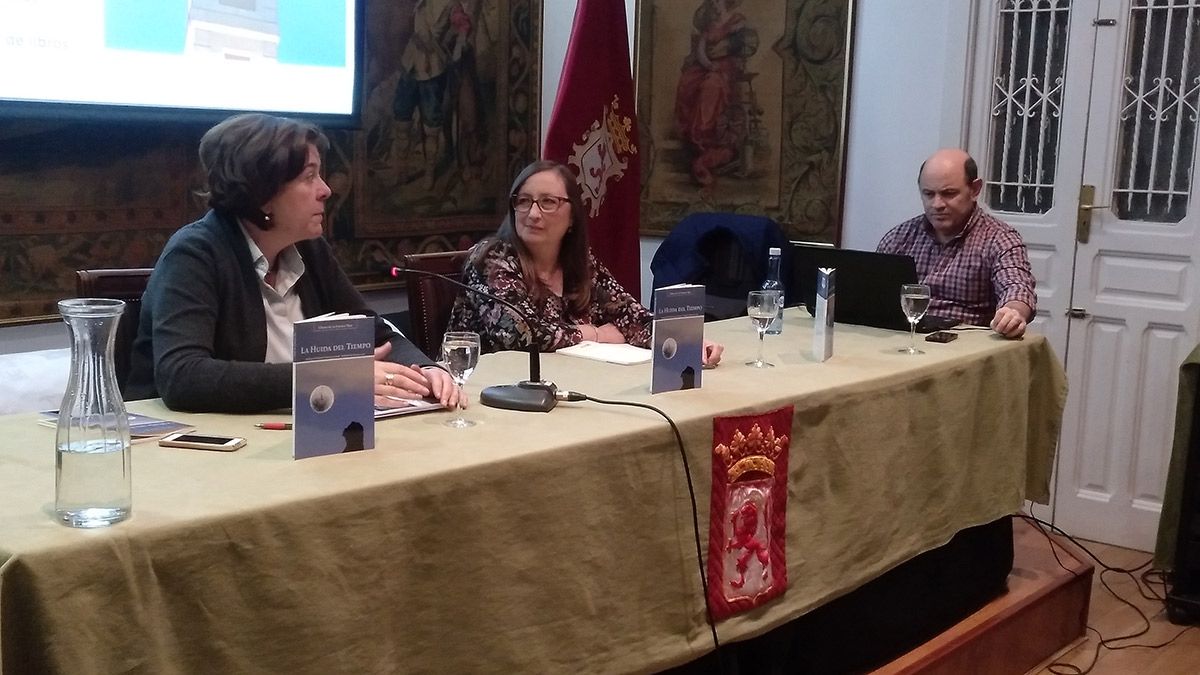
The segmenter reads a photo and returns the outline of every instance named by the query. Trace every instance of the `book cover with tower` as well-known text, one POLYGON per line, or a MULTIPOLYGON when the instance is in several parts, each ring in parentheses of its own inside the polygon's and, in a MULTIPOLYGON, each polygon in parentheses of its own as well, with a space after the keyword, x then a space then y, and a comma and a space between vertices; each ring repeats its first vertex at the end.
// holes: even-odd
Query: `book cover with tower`
POLYGON ((293 454, 295 459, 374 448, 374 318, 369 316, 327 315, 294 323, 293 346, 293 454))
POLYGON ((702 376, 705 291, 704 285, 680 284, 654 290, 654 317, 652 325, 652 372, 651 393, 700 388, 702 376))

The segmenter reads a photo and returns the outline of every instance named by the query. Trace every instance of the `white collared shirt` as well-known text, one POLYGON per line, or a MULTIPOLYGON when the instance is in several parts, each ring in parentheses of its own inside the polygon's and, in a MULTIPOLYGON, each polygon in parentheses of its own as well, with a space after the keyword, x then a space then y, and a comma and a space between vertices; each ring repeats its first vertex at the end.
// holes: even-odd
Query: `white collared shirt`
POLYGON ((298 282, 305 271, 305 265, 294 245, 290 245, 281 251, 278 257, 274 286, 269 285, 265 278, 269 270, 268 263, 264 254, 243 227, 243 231, 259 282, 266 322, 266 348, 265 363, 292 363, 293 345, 293 323, 305 319, 297 287, 298 282))

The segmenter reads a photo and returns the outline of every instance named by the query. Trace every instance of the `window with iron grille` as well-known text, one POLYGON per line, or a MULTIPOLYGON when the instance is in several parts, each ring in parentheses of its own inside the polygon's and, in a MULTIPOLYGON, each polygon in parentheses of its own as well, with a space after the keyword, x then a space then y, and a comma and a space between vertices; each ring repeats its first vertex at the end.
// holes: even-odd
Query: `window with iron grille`
POLYGON ((1052 207, 1060 131, 1070 9, 1070 0, 1002 0, 997 3, 999 32, 993 77, 989 161, 986 171, 986 203, 994 210, 1021 213, 1045 213, 1052 207))
POLYGON ((1119 121, 1112 205, 1121 219, 1168 223, 1178 223, 1187 214, 1194 159, 1200 90, 1200 36, 1196 33, 1200 18, 1200 3, 1196 0, 1134 0, 1130 10, 1128 38, 1119 121))

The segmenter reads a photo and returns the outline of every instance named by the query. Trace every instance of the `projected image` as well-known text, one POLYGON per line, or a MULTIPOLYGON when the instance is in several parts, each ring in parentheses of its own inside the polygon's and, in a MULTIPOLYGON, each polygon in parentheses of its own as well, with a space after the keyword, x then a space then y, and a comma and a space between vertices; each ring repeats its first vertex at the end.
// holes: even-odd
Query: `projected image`
POLYGON ((290 64, 340 67, 345 64, 345 26, 347 13, 346 0, 312 0, 302 3, 273 0, 105 0, 105 47, 169 54, 186 53, 215 55, 224 59, 248 61, 265 59, 290 64))
POLYGON ((184 51, 210 54, 227 59, 248 61, 258 59, 277 60, 280 33, 275 1, 243 0, 192 0, 189 7, 184 51))
POLYGON ((0 2, 0 71, 14 75, 0 79, 0 100, 159 107, 261 110, 295 114, 349 114, 353 109, 355 85, 355 0, 109 0, 83 4, 58 0, 24 0, 18 4, 0 2))

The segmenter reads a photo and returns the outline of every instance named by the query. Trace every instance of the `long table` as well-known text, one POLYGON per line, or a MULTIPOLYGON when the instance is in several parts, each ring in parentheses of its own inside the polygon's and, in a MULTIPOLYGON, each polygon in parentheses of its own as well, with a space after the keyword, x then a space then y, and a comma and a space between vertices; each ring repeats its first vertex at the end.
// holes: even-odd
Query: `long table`
MULTIPOLYGON (((213 672, 646 672, 686 662, 712 650, 697 565, 688 491, 674 437, 664 420, 647 410, 567 402, 548 414, 491 410, 476 403, 480 387, 526 377, 525 354, 485 355, 468 386, 476 427, 459 431, 441 425, 449 413, 431 413, 379 422, 376 450, 293 462, 290 433, 256 430, 252 424, 287 416, 188 415, 167 411, 157 400, 132 403, 131 410, 193 423, 199 431, 246 436, 249 444, 235 454, 133 446, 133 517, 115 527, 93 531, 67 529, 53 520, 54 430, 37 426, 34 415, 0 417, 0 665, 4 673, 213 672)), ((649 365, 616 366, 558 355, 545 355, 542 372, 561 386, 601 398, 652 403, 674 418, 684 438, 706 539, 713 416, 765 411, 794 403, 786 531, 789 588, 779 599, 718 625, 722 642, 749 638, 789 621, 972 527, 1017 511, 1025 499, 1045 501, 1066 387, 1062 369, 1042 336, 1013 341, 971 330, 949 345, 923 343, 923 356, 898 355, 907 334, 838 324, 833 359, 819 364, 808 357, 812 319, 789 309, 783 334, 765 342, 772 369, 745 368, 757 340, 746 318, 707 324, 707 336, 728 346, 722 366, 703 372, 703 388, 649 396, 649 365)))

